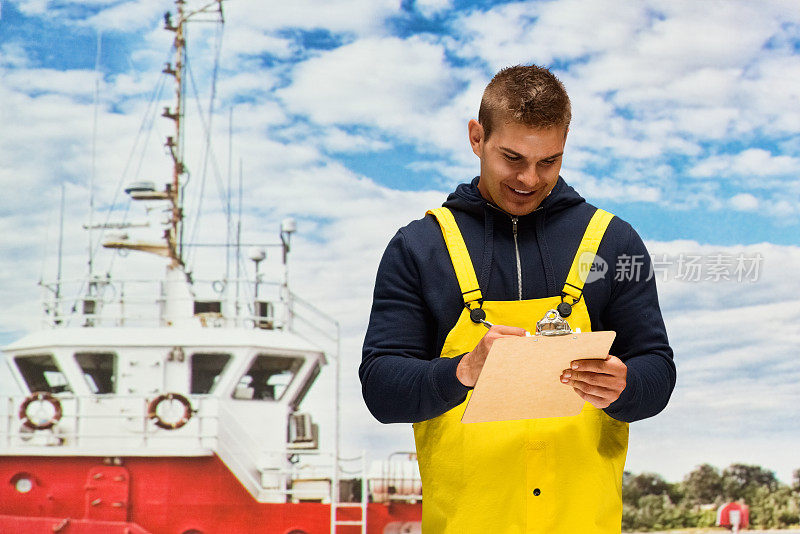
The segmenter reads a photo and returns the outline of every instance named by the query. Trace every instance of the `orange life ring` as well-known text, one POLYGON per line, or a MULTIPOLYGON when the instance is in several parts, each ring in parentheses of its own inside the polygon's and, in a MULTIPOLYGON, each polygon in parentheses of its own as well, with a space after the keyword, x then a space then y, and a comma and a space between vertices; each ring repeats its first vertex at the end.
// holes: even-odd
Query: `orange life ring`
POLYGON ((59 400, 48 392, 34 392, 23 401, 20 407, 19 414, 19 418, 23 421, 23 425, 34 430, 43 430, 52 428, 62 417, 63 413, 62 406, 59 400), (33 402, 49 402, 53 408, 53 414, 46 422, 35 422, 28 413, 28 409, 33 402))
POLYGON ((177 429, 183 427, 190 419, 194 411, 188 398, 178 393, 165 393, 158 396, 149 402, 147 409, 147 414, 148 418, 154 420, 154 424, 160 428, 171 430, 177 429), (162 402, 176 400, 182 404, 184 411, 181 418, 174 422, 165 421, 157 412, 159 406, 162 402))

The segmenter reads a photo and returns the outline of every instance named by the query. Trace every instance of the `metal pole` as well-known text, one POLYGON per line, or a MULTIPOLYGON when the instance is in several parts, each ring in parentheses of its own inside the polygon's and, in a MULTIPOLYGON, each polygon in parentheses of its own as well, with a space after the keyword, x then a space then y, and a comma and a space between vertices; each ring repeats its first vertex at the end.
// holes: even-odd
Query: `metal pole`
POLYGON ((232 215, 231 211, 232 201, 232 148, 233 114, 233 106, 229 111, 229 123, 228 156, 227 198, 226 201, 226 272, 225 276, 226 288, 226 305, 230 304, 227 295, 229 295, 227 289, 230 278, 230 263, 232 231, 232 215))
POLYGON ((242 168, 243 166, 241 158, 239 164, 238 200, 237 234, 236 237, 236 272, 235 307, 237 320, 241 326, 240 292, 241 266, 241 238, 242 216, 243 191, 242 178, 243 172, 242 168))
POLYGON ((55 306, 54 313, 56 318, 58 318, 60 314, 59 312, 61 304, 61 291, 62 271, 63 249, 63 240, 65 201, 65 187, 62 182, 61 187, 60 222, 59 227, 58 257, 57 262, 57 278, 55 296, 55 306))
POLYGON ((361 471, 362 476, 361 479, 361 505, 362 521, 361 530, 362 534, 367 534, 367 513, 368 507, 367 503, 368 499, 367 464, 366 457, 366 450, 362 448, 361 455, 362 468, 361 471))
POLYGON ((340 373, 341 369, 340 358, 341 347, 340 338, 340 323, 335 321, 336 335, 334 393, 334 414, 335 418, 334 433, 334 459, 333 464, 331 518, 331 534, 335 534, 336 510, 340 498, 339 477, 340 445, 340 373))

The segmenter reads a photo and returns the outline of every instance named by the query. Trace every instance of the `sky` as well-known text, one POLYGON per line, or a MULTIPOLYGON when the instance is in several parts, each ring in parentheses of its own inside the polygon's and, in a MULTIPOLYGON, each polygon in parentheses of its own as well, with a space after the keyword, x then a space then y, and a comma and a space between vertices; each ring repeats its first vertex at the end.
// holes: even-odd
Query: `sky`
MULTIPOLYGON (((241 175, 243 241, 276 241, 281 220, 292 216, 299 222, 290 257, 292 289, 342 324, 342 425, 345 450, 367 449, 376 460, 413 447, 410 425, 381 425, 371 417, 361 399, 357 371, 377 265, 385 246, 396 230, 442 202, 454 187, 478 174, 478 163, 467 142, 466 123, 476 116, 483 88, 500 67, 534 63, 551 67, 570 93, 574 111, 561 174, 587 200, 633 224, 658 264, 659 297, 679 376, 670 404, 660 416, 632 424, 627 470, 656 472, 675 482, 699 464, 753 463, 772 469, 786 482, 800 465, 800 371, 795 363, 800 331, 800 178, 800 14, 794 1, 576 1, 483 2, 472 0, 298 0, 291 2, 228 0, 223 29, 199 22, 189 27, 189 96, 187 100, 187 210, 204 218, 189 217, 187 235, 211 241, 225 238, 228 193, 236 206, 241 175), (214 114, 199 116, 196 110, 213 100, 214 114), (207 125, 217 143, 204 152, 207 125)), ((65 191, 64 276, 86 275, 87 252, 96 248, 100 235, 87 236, 80 225, 113 216, 152 217, 126 202, 120 187, 136 180, 168 181, 170 164, 161 145, 171 126, 158 116, 173 96, 160 75, 173 38, 160 27, 171 2, 160 0, 5 0, 0 11, 0 217, 0 343, 7 343, 38 327, 39 279, 55 277, 60 194, 65 191)), ((328 368, 304 406, 330 430, 332 369, 328 368)), ((97 251, 94 269, 138 270, 146 259, 97 251)), ((218 257, 196 253, 192 266, 200 273, 225 270, 218 257)))

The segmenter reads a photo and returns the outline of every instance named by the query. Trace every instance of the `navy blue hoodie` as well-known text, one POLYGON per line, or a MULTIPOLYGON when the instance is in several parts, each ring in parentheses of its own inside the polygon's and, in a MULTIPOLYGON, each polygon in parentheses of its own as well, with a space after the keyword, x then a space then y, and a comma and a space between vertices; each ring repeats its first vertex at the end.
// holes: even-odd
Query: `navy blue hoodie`
MULTIPOLYGON (((364 399, 371 413, 382 423, 423 421, 438 416, 463 402, 470 388, 458 381, 455 370, 462 357, 440 358, 447 333, 454 327, 464 306, 455 274, 438 222, 429 215, 400 229, 388 245, 378 269, 371 313, 359 371, 364 399)), ((583 286, 593 331, 612 330, 618 334, 609 352, 627 363, 627 385, 618 399, 604 410, 610 416, 628 423, 655 415, 665 407, 675 385, 676 371, 658 303, 655 278, 650 276, 651 259, 640 237, 628 223, 614 216, 599 247, 598 254, 610 266, 607 276, 583 286), (617 265, 639 265, 639 277, 634 269, 617 269, 617 265)), ((521 261, 521 299, 536 299, 560 295, 570 267, 584 231, 596 208, 588 203, 560 177, 555 187, 534 212, 518 218, 518 244, 521 261)), ((470 184, 460 184, 443 205, 451 209, 468 248, 484 299, 495 301, 520 299, 512 217, 480 196, 477 177, 470 184)))

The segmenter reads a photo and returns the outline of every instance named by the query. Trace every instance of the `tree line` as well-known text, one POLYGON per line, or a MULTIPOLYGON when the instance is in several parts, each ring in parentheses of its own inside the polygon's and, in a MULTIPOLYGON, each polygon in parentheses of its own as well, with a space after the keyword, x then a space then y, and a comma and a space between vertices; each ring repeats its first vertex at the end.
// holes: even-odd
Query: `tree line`
POLYGON ((669 483, 657 474, 647 472, 634 475, 626 471, 623 477, 623 514, 622 525, 624 531, 644 531, 694 527, 710 527, 715 525, 717 507, 727 502, 742 500, 749 507, 751 528, 785 528, 800 525, 800 469, 794 470, 791 485, 784 484, 776 478, 774 472, 755 465, 733 464, 721 471, 712 465, 702 464, 687 474, 681 482, 669 483))

